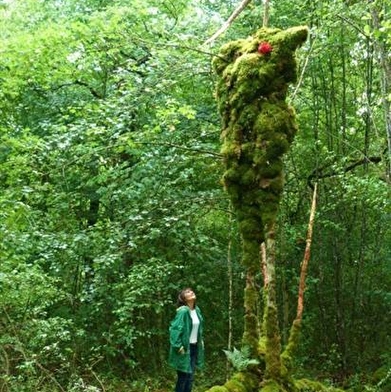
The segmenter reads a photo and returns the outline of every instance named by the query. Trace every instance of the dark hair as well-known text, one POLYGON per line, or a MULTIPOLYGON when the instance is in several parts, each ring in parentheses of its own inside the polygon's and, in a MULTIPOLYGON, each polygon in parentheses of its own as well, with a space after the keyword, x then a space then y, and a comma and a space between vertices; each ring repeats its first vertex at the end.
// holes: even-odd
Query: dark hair
POLYGON ((187 306, 187 304, 185 298, 185 293, 190 290, 193 291, 193 289, 189 287, 185 287, 187 288, 183 288, 179 293, 177 299, 177 307, 179 308, 181 306, 187 306))

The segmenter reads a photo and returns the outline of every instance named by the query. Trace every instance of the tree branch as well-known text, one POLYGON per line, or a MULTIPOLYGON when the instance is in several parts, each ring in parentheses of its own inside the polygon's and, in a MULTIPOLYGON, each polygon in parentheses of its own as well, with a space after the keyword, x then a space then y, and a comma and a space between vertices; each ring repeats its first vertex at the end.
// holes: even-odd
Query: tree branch
POLYGON ((296 98, 299 88, 300 88, 303 81, 306 69, 314 47, 315 39, 314 39, 309 50, 304 62, 299 79, 294 90, 290 99, 290 101, 292 101, 296 98))
POLYGON ((252 0, 242 0, 242 1, 227 20, 221 27, 220 29, 215 32, 212 36, 203 43, 203 45, 206 45, 211 43, 215 40, 228 29, 233 22, 245 8, 251 1, 252 0))
MULTIPOLYGON (((309 185, 311 189, 315 189, 312 183, 312 179, 316 179, 327 178, 332 177, 341 173, 335 170, 331 171, 327 173, 322 173, 323 170, 327 168, 323 167, 322 167, 318 169, 314 169, 312 173, 308 176, 307 180, 307 184, 309 185)), ((354 169, 359 166, 370 163, 377 163, 381 162, 382 158, 377 156, 373 156, 371 157, 365 157, 352 163, 343 169, 343 172, 346 173, 354 169)))
POLYGON ((313 195, 310 216, 308 226, 306 241, 306 246, 304 255, 301 267, 298 298, 297 313, 296 319, 301 323, 303 313, 304 301, 304 295, 306 278, 308 265, 310 257, 310 252, 312 240, 313 227, 314 223, 316 207, 317 189, 317 182, 314 186, 313 195))
POLYGON ((264 8, 263 23, 263 27, 268 27, 269 20, 269 16, 270 2, 269 0, 264 0, 264 8))
POLYGON ((164 146, 168 147, 181 149, 181 150, 199 154, 203 154, 218 157, 216 158, 222 159, 222 157, 221 153, 197 148, 187 147, 185 146, 172 143, 160 142, 141 142, 135 141, 131 143, 142 145, 149 145, 164 146))
POLYGON ((309 260, 310 258, 310 251, 312 240, 313 227, 314 223, 316 207, 317 189, 317 183, 315 183, 313 193, 310 216, 308 225, 305 251, 301 265, 297 309, 296 319, 293 321, 289 336, 288 342, 281 356, 281 358, 284 364, 288 369, 292 369, 293 366, 292 357, 298 346, 301 328, 304 305, 304 295, 306 278, 309 260))

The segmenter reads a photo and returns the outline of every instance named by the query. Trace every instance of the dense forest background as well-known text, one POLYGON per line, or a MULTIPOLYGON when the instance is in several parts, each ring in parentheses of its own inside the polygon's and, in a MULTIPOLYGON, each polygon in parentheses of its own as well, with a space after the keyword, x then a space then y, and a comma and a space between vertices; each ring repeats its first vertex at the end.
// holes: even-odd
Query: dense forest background
MULTIPOLYGON (((223 350, 239 347, 243 325, 244 270, 240 263, 240 240, 230 204, 221 183, 220 120, 214 97, 215 78, 210 63, 222 43, 250 34, 262 25, 262 1, 252 1, 226 32, 210 45, 202 45, 229 16, 239 2, 216 0, 2 0, 0 10, 0 391, 169 391, 176 375, 167 367, 168 325, 174 315, 177 290, 188 285, 195 289, 206 321, 207 367, 197 375, 197 392, 224 381, 230 371, 223 350)), ((353 391, 391 391, 391 234, 390 230, 391 76, 391 6, 388 0, 359 1, 351 0, 302 1, 282 0, 270 3, 270 26, 282 28, 308 24, 311 37, 298 52, 299 79, 288 101, 295 107, 300 128, 293 147, 286 158, 286 182, 278 220, 277 253, 278 298, 283 345, 296 311, 298 283, 313 185, 318 182, 318 203, 307 286, 300 350, 297 359, 298 372, 353 391)))

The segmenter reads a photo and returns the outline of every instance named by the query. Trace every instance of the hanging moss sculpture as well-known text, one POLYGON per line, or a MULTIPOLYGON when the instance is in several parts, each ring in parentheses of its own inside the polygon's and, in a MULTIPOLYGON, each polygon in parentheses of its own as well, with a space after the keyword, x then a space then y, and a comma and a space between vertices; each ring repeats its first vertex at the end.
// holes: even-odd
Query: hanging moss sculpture
POLYGON ((274 223, 283 187, 283 156, 288 150, 297 130, 294 111, 285 101, 289 83, 296 81, 296 71, 295 50, 306 41, 308 31, 306 27, 296 27, 286 30, 260 28, 251 38, 234 41, 224 45, 213 62, 214 69, 219 78, 217 85, 217 101, 223 124, 222 138, 223 142, 222 153, 225 160, 226 169, 223 179, 225 187, 230 196, 234 208, 237 214, 240 230, 244 244, 244 263, 246 267, 258 266, 259 245, 263 242, 267 228, 274 223))
MULTIPOLYGON (((283 157, 293 141, 297 130, 294 110, 285 102, 289 84, 296 81, 296 71, 295 50, 307 39, 308 31, 306 27, 301 26, 286 30, 261 28, 250 38, 233 41, 223 46, 213 61, 213 67, 218 77, 216 96, 222 120, 222 153, 225 163, 223 181, 236 213, 243 244, 242 262, 247 269, 247 277, 245 293, 245 319, 243 339, 243 345, 248 346, 252 356, 259 360, 259 365, 237 373, 222 386, 214 386, 208 392, 290 392, 313 391, 338 391, 307 380, 294 381, 291 368, 287 367, 281 352, 275 296, 273 255, 266 262, 267 285, 263 324, 263 337, 259 337, 259 323, 256 313, 256 304, 258 295, 253 278, 260 268, 260 247, 267 237, 269 244, 274 244, 274 228, 283 187, 283 157)), ((274 245, 269 250, 273 254, 274 245)))
MULTIPOLYGON (((224 45, 212 63, 218 78, 216 94, 223 127, 222 136, 223 142, 222 151, 226 167, 223 179, 225 187, 230 196, 238 221, 243 243, 243 263, 248 269, 248 277, 245 292, 245 320, 243 344, 249 346, 251 353, 255 357, 259 338, 258 334, 259 326, 256 317, 256 299, 258 295, 256 288, 251 282, 259 268, 259 251, 266 234, 271 231, 276 219, 278 207, 283 188, 283 156, 288 150, 297 130, 294 111, 285 101, 289 83, 296 81, 296 71, 295 50, 306 41, 308 31, 307 27, 297 27, 286 30, 261 28, 252 37, 231 42, 224 45)), ((270 305, 265 318, 271 318, 273 309, 270 305)), ((273 288, 269 287, 269 299, 273 294, 273 288)))

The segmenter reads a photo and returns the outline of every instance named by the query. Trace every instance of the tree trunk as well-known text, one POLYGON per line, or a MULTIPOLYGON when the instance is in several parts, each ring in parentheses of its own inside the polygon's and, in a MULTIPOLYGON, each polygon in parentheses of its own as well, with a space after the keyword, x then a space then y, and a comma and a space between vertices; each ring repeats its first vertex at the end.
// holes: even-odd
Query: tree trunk
MULTIPOLYGON (((232 256, 231 252, 232 244, 232 216, 231 205, 229 213, 230 218, 229 220, 230 226, 228 242, 227 257, 227 263, 228 285, 228 289, 229 293, 228 300, 228 331, 227 348, 230 352, 232 348, 232 320, 233 298, 233 284, 232 261, 232 256)), ((228 359, 227 361, 226 374, 227 380, 230 374, 230 365, 228 359)))
MULTIPOLYGON (((382 101, 384 110, 385 128, 387 139, 387 167, 386 176, 389 182, 391 181, 391 102, 390 98, 391 90, 391 62, 386 42, 387 38, 379 34, 380 38, 375 40, 375 49, 380 59, 381 82, 382 94, 382 101)), ((374 30, 379 33, 381 30, 383 21, 381 15, 386 15, 386 12, 380 8, 377 2, 371 2, 370 10, 371 12, 374 30)), ((385 5, 383 5, 384 9, 385 5)))

